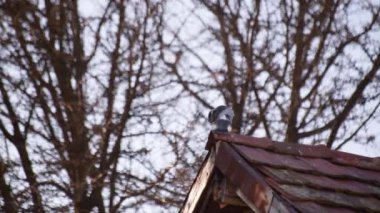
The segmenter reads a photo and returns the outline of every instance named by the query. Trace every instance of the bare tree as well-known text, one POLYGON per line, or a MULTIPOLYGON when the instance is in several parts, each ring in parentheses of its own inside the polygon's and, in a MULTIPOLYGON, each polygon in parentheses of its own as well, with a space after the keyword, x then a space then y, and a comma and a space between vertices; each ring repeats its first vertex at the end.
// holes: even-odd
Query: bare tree
POLYGON ((252 135, 262 130, 268 137, 293 143, 307 142, 322 143, 337 150, 351 141, 373 142, 374 137, 366 133, 366 128, 379 118, 380 94, 380 58, 379 21, 380 5, 374 1, 327 1, 323 2, 303 1, 163 1, 111 0, 87 6, 83 1, 46 0, 42 1, 20 0, 0 0, 0 144, 0 204, 5 212, 33 211, 38 212, 89 212, 95 209, 99 212, 118 212, 130 209, 138 210, 144 206, 174 211, 181 203, 201 161, 202 152, 207 135, 206 110, 222 103, 232 105, 236 115, 232 125, 235 132, 252 135))
POLYGON ((373 136, 366 133, 366 127, 380 117, 378 111, 380 103, 379 77, 380 60, 379 19, 380 5, 375 1, 280 1, 216 1, 182 1, 181 6, 187 12, 173 13, 167 17, 167 33, 171 39, 163 39, 162 44, 168 51, 163 51, 162 56, 179 85, 204 108, 216 107, 214 102, 230 104, 235 112, 235 118, 232 124, 234 131, 250 135, 262 129, 268 137, 292 143, 308 142, 325 144, 329 147, 339 149, 348 142, 359 141, 366 143, 374 140, 373 136), (178 24, 171 21, 174 17, 179 19, 178 24))
POLYGON ((170 81, 163 73, 158 61, 157 26, 161 21, 162 3, 155 1, 110 0, 101 5, 79 5, 79 1, 58 1, 0 0, 0 41, 1 45, 0 56, 0 126, 2 142, 0 157, 0 188, 2 199, 1 203, 5 212, 16 212, 30 210, 37 212, 89 212, 95 208, 100 212, 119 212, 128 209, 140 209, 142 204, 150 204, 178 206, 186 192, 177 190, 169 184, 176 178, 174 174, 176 166, 181 160, 178 156, 182 153, 171 151, 179 146, 178 136, 165 127, 161 113, 165 113, 167 104, 175 100, 176 94, 160 95, 170 81), (169 152, 171 160, 165 160, 164 152, 169 152))

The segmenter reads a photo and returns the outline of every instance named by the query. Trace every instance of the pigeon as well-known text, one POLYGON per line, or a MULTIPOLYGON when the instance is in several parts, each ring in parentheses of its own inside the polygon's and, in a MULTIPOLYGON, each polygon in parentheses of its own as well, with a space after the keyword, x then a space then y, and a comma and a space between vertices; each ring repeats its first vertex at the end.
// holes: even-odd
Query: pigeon
POLYGON ((215 131, 224 132, 228 132, 228 127, 231 125, 234 114, 234 113, 231 107, 226 106, 222 105, 223 106, 219 106, 209 112, 208 119, 210 123, 215 125, 215 131))

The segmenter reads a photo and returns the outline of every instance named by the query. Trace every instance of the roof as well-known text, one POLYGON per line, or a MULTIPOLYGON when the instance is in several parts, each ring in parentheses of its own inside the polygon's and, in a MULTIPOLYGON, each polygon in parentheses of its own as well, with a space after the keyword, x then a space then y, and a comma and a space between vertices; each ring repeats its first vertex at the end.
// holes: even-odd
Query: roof
MULTIPOLYGON (((266 138, 258 138, 229 133, 219 133, 211 132, 206 147, 213 154, 208 156, 217 171, 233 185, 238 196, 250 209, 259 212, 268 212, 274 209, 283 212, 380 212, 380 159, 361 156, 329 149, 325 146, 320 145, 316 146, 276 142, 266 138)), ((208 178, 203 188, 194 189, 204 168, 202 167, 181 211, 186 213, 186 208, 192 196, 192 191, 204 189, 197 194, 203 193, 212 182, 212 170, 208 170, 208 178)), ((195 202, 206 202, 199 199, 195 202)))

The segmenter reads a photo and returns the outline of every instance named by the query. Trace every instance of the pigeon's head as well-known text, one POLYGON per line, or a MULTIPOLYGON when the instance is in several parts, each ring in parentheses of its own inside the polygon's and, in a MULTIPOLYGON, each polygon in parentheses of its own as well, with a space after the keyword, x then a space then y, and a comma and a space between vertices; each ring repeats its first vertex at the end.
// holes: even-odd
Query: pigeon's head
POLYGON ((215 124, 216 128, 215 130, 223 132, 227 132, 228 131, 228 127, 231 125, 234 114, 234 113, 231 107, 225 106, 219 106, 209 112, 208 118, 210 123, 215 124))

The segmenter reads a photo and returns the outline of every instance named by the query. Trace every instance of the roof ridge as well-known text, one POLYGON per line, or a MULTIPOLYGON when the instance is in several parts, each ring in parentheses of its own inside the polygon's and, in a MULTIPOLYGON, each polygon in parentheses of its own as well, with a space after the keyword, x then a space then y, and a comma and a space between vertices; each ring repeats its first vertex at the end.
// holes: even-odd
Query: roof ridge
POLYGON ((269 150, 276 153, 291 155, 295 156, 317 158, 327 159, 333 163, 336 164, 356 167, 362 169, 374 171, 380 171, 380 158, 373 158, 354 154, 336 150, 332 150, 323 145, 314 145, 302 144, 288 143, 273 141, 269 138, 265 137, 256 137, 231 133, 223 133, 211 131, 209 135, 208 141, 206 145, 206 149, 209 150, 212 148, 217 141, 223 141, 231 143, 238 144, 261 149, 269 150))

